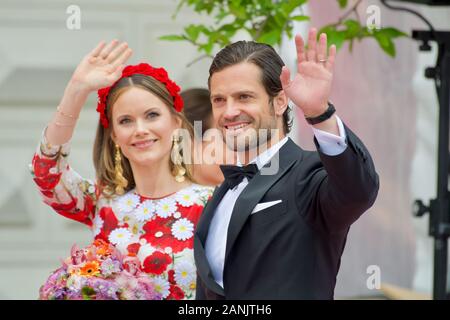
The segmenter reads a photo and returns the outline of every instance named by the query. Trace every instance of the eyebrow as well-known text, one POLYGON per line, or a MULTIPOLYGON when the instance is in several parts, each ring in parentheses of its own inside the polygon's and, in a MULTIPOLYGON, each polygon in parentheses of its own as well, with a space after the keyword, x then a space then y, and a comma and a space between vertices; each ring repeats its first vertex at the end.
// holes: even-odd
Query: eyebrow
MULTIPOLYGON (((249 95, 255 96, 256 94, 255 92, 248 90, 244 90, 242 91, 238 91, 231 94, 231 96, 236 96, 244 94, 249 95)), ((221 94, 212 94, 210 98, 211 100, 217 97, 222 97, 225 95, 221 94)))
POLYGON ((145 114, 151 111, 159 111, 160 109, 160 107, 151 107, 145 111, 144 114, 145 114))
POLYGON ((248 95, 256 95, 256 93, 252 91, 248 90, 243 90, 245 91, 239 91, 235 93, 232 94, 233 96, 245 94, 248 95))
MULTIPOLYGON (((161 109, 158 107, 151 107, 147 109, 142 113, 145 114, 146 114, 151 111, 158 111, 161 109)), ((120 115, 116 118, 126 117, 124 116, 130 116, 129 114, 125 113, 120 115)))

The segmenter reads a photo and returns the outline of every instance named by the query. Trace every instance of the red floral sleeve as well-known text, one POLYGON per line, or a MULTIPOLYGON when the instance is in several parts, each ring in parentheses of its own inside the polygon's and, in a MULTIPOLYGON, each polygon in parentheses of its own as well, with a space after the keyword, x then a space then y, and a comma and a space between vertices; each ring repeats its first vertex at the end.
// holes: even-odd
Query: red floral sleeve
POLYGON ((44 133, 37 151, 32 159, 31 170, 34 180, 42 196, 45 203, 49 205, 58 213, 66 217, 80 222, 92 227, 92 222, 95 213, 96 193, 96 189, 95 184, 88 180, 84 179, 69 166, 67 162, 67 158, 69 153, 69 144, 65 144, 60 146, 53 146, 46 142, 44 133))

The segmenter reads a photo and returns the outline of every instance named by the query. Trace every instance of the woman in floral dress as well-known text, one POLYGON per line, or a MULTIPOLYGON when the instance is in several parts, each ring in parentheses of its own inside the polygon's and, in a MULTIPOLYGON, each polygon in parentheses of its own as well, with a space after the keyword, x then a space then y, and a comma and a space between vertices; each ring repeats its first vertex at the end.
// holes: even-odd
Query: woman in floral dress
POLYGON ((115 40, 106 45, 103 41, 81 61, 68 84, 61 101, 53 117, 44 131, 41 141, 32 162, 32 174, 45 203, 51 206, 59 214, 87 225, 93 231, 93 240, 102 240, 116 247, 129 263, 130 272, 143 272, 153 279, 157 290, 164 299, 195 299, 196 270, 193 255, 193 232, 205 204, 212 192, 211 188, 196 184, 192 181, 190 169, 185 160, 188 155, 184 154, 182 144, 187 143, 193 130, 181 113, 183 103, 179 93, 180 88, 169 79, 166 70, 145 64, 124 67, 132 52, 126 44, 115 40), (89 94, 98 90, 98 109, 100 116, 94 147, 95 182, 81 178, 68 163, 70 141, 80 112, 89 94))

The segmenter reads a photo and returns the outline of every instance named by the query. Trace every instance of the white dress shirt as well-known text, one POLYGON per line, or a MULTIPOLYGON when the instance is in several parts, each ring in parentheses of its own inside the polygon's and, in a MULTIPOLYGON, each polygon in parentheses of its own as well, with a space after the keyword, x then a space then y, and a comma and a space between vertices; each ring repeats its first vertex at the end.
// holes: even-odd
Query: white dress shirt
MULTIPOLYGON (((206 256, 210 265, 214 279, 223 289, 223 273, 228 227, 236 200, 249 182, 245 177, 242 182, 232 189, 227 191, 217 207, 210 225, 205 246, 206 256)), ((339 117, 336 117, 339 129, 340 137, 321 130, 316 129, 312 127, 315 136, 320 147, 320 151, 325 154, 330 156, 334 156, 344 152, 347 146, 346 141, 346 135, 343 124, 339 117)), ((287 136, 280 141, 263 152, 249 163, 256 163, 260 170, 279 150, 287 141, 287 136)), ((238 159, 238 166, 240 164, 238 159)))

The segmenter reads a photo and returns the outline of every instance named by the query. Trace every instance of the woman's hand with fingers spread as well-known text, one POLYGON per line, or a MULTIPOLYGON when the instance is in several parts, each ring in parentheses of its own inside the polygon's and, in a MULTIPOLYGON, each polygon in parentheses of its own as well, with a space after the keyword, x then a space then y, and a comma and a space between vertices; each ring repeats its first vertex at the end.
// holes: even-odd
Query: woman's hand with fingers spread
POLYGON ((74 85, 78 86, 82 89, 91 92, 111 85, 120 78, 122 71, 125 66, 125 64, 132 54, 132 50, 128 46, 126 42, 121 43, 117 40, 113 40, 108 44, 102 41, 90 53, 86 55, 77 67, 73 74, 71 81, 74 85))

